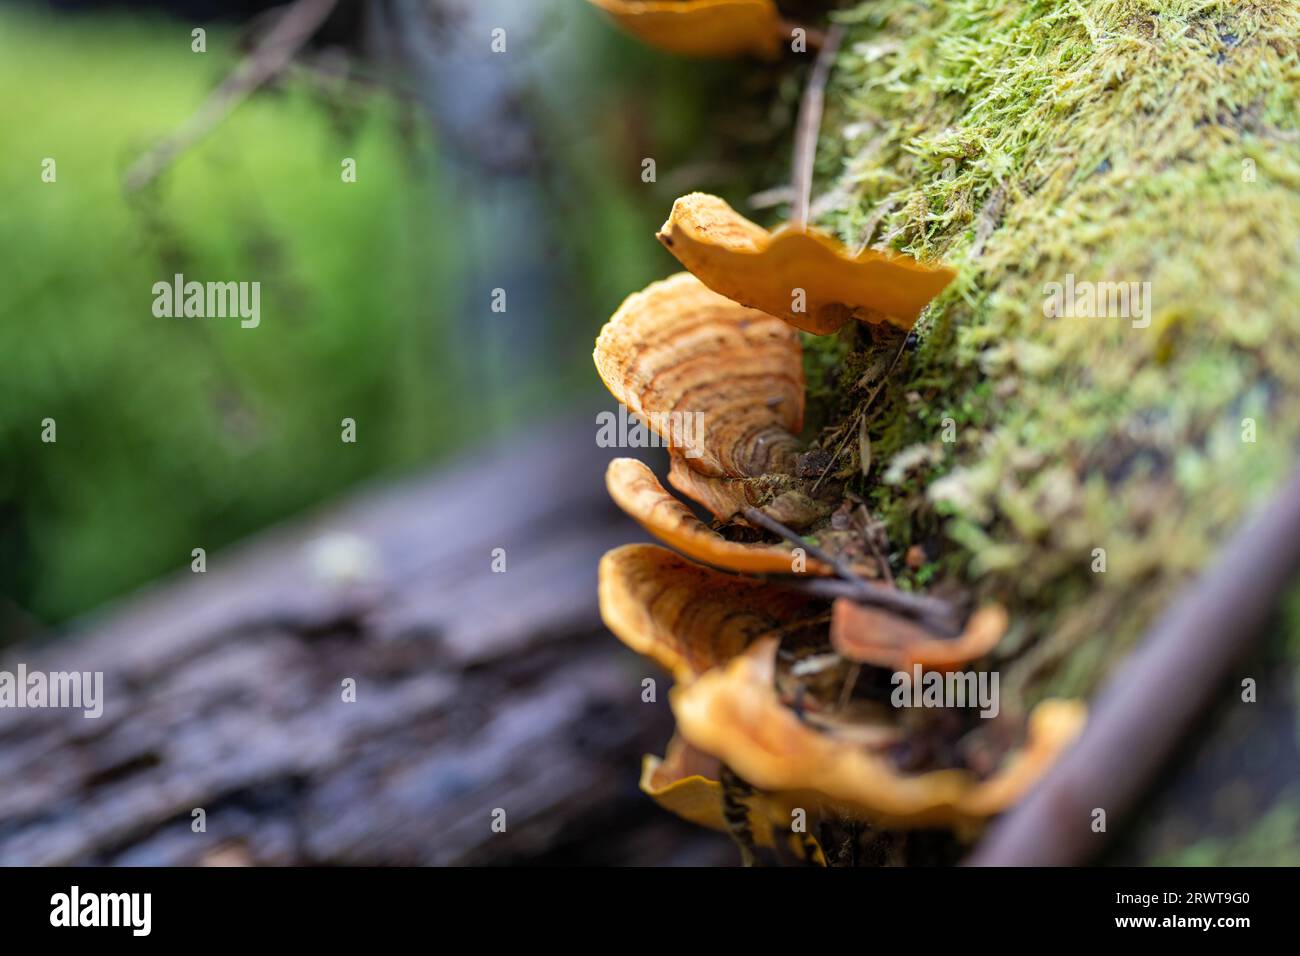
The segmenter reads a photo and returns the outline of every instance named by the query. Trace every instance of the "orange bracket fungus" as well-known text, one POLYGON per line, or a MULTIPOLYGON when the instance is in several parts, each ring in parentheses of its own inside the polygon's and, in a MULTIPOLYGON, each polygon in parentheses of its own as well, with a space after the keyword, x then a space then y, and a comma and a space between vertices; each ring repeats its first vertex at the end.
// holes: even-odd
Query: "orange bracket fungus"
POLYGON ((656 661, 680 681, 688 681, 734 657, 760 637, 818 615, 822 603, 794 591, 770 586, 763 581, 725 574, 691 562, 661 547, 646 545, 626 545, 606 553, 599 566, 599 597, 602 618, 608 629, 633 650, 656 661))
POLYGON ((672 455, 669 483, 725 521, 753 505, 796 527, 806 526, 825 511, 798 489, 783 486, 802 447, 797 436, 803 425, 804 383, 802 348, 795 330, 773 316, 740 305, 712 291, 689 273, 679 273, 628 297, 602 329, 592 354, 599 374, 613 396, 669 443, 672 455), (704 425, 692 448, 673 446, 676 421, 699 419, 704 425))
POLYGON ((955 270, 943 265, 924 264, 903 255, 872 250, 852 254, 831 236, 792 223, 771 232, 743 217, 721 199, 701 192, 679 198, 657 236, 667 249, 709 288, 739 303, 781 318, 796 328, 818 335, 832 333, 852 318, 876 324, 886 323, 908 331, 923 310, 955 277, 955 270))
POLYGON ((690 56, 722 58, 749 55, 771 60, 778 55, 783 39, 782 21, 773 0, 589 0, 596 6, 608 13, 622 29, 648 45, 668 52, 690 56))
MULTIPOLYGON (((837 654, 826 635, 825 603, 798 591, 702 567, 654 545, 628 545, 607 553, 600 566, 600 607, 605 624, 628 646, 670 670, 678 683, 669 697, 681 739, 664 761, 647 760, 641 785, 663 805, 698 822, 717 826, 717 817, 706 803, 722 792, 705 758, 713 758, 758 790, 762 804, 749 804, 750 815, 786 821, 789 807, 800 806, 822 814, 847 814, 889 826, 948 826, 967 830, 1015 802, 1081 729, 1085 710, 1079 701, 1042 701, 1029 717, 1024 742, 979 771, 949 758, 916 771, 901 765, 895 754, 913 729, 897 711, 873 701, 846 701, 843 691, 792 707, 778 688, 776 657, 785 640, 804 654, 789 670, 793 675, 856 673, 858 664, 837 654), (685 769, 682 754, 689 746, 697 770, 685 769)), ((992 604, 974 615, 967 629, 982 646, 1003 633, 1006 614, 992 604)))
MULTIPOLYGON (((640 788, 666 810, 690 822, 716 830, 730 830, 725 807, 727 799, 723 782, 723 769, 719 760, 697 750, 676 734, 669 744, 663 759, 648 754, 643 761, 640 788)), ((811 835, 792 832, 790 826, 794 805, 778 797, 755 793, 744 802, 746 825, 757 846, 782 849, 776 834, 783 834, 795 861, 825 866, 824 853, 811 835)))
POLYGON ((885 740, 874 748, 809 725, 779 699, 773 685, 776 639, 768 638, 754 644, 724 668, 715 669, 688 684, 674 688, 670 699, 680 735, 691 745, 718 758, 755 787, 768 793, 791 793, 807 801, 862 814, 872 820, 900 826, 974 825, 1014 803, 1078 734, 1084 722, 1084 706, 1077 701, 1045 700, 1030 714, 1025 744, 1010 754, 999 768, 983 780, 967 769, 936 769, 914 774, 901 772, 890 758, 885 740))
POLYGON ((960 635, 950 639, 939 638, 912 622, 893 614, 842 598, 834 603, 829 639, 836 652, 847 659, 897 671, 909 671, 918 664, 927 669, 940 670, 961 668, 992 651, 1007 630, 1007 613, 999 604, 988 604, 972 614, 960 635))
MULTIPOLYGON (((685 506, 665 490, 649 468, 637 459, 621 458, 612 461, 607 469, 606 484, 611 497, 620 508, 658 538, 693 559, 730 570, 754 573, 783 574, 793 571, 793 556, 790 548, 782 545, 730 541, 705 525, 685 506)), ((814 558, 808 558, 805 569, 808 573, 829 574, 834 572, 814 558)))
POLYGON ((956 679, 995 648, 1009 626, 1004 608, 987 603, 961 624, 954 605, 935 596, 894 589, 887 560, 852 514, 834 481, 817 493, 827 470, 810 464, 801 438, 806 398, 800 330, 825 335, 852 319, 910 329, 924 307, 954 278, 953 270, 875 251, 852 256, 828 236, 792 224, 769 234, 715 197, 697 193, 679 199, 658 237, 688 269, 629 296, 600 331, 592 358, 611 394, 669 446, 669 483, 718 519, 711 528, 666 490, 645 463, 617 458, 607 466, 606 488, 621 509, 683 556, 656 545, 627 545, 605 554, 598 571, 602 621, 626 645, 670 671, 676 683, 669 697, 678 730, 663 759, 646 757, 640 786, 665 808, 696 823, 730 832, 748 863, 770 850, 780 862, 843 862, 843 833, 875 828, 947 827, 966 837, 1018 799, 1081 729, 1086 711, 1080 701, 1046 700, 1025 717, 998 707, 922 701, 918 711, 897 704, 887 686, 911 668, 956 679), (816 820, 820 839, 790 825, 799 815, 816 820))
POLYGON ((803 352, 796 333, 770 315, 745 307, 715 293, 687 273, 680 273, 627 297, 601 331, 593 355, 599 375, 616 399, 672 444, 671 422, 682 417, 704 416, 704 445, 690 461, 692 469, 713 477, 741 477, 761 474, 785 466, 799 447, 796 435, 802 428, 804 404, 803 352))

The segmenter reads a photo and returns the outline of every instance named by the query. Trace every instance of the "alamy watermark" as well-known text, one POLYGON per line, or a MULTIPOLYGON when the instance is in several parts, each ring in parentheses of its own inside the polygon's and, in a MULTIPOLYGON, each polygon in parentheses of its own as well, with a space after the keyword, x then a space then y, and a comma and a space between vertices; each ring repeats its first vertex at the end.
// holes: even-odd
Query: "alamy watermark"
POLYGON ((937 671, 925 671, 921 664, 913 664, 912 672, 896 671, 890 679, 894 688, 889 700, 895 708, 979 708, 980 718, 995 718, 1000 711, 1000 676, 998 671, 954 671, 945 673, 937 671))
POLYGON ((683 449, 686 458, 696 459, 702 457, 704 448, 705 417, 703 412, 656 412, 649 414, 649 424, 620 404, 618 412, 604 411, 597 414, 597 446, 603 448, 629 448, 664 447, 683 449))
POLYGON ((1068 273, 1064 282, 1049 282, 1043 285, 1043 315, 1048 318, 1119 318, 1132 319, 1132 328, 1147 328, 1151 322, 1151 283, 1147 281, 1108 282, 1076 281, 1074 274, 1068 273))
POLYGON ((83 717, 92 719, 101 717, 103 712, 103 672, 58 671, 54 672, 28 671, 26 665, 19 663, 15 672, 0 671, 0 708, 78 708, 83 710, 83 717))
POLYGON ((52 927, 118 927, 131 929, 133 936, 140 937, 151 935, 152 894, 148 892, 83 892, 78 885, 72 885, 68 893, 56 893, 50 897, 51 911, 49 921, 52 927))
POLYGON ((173 282, 159 281, 152 286, 154 296, 153 313, 156 317, 240 318, 241 328, 256 328, 260 323, 260 281, 201 282, 185 280, 183 274, 174 274, 173 282))

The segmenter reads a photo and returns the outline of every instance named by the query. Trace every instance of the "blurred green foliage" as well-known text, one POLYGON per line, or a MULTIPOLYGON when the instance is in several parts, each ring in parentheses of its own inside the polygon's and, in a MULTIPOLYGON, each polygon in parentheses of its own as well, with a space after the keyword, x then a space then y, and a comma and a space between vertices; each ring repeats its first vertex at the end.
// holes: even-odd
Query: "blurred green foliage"
POLYGON ((179 126, 232 67, 230 38, 210 34, 207 55, 191 53, 188 27, 102 18, 55 22, 6 12, 0 18, 0 84, 10 91, 0 123, 1 262, 0 331, 0 621, 11 634, 67 617, 168 570, 187 567, 194 546, 209 551, 339 490, 366 474, 408 465, 463 439, 474 427, 473 409, 453 409, 458 375, 441 301, 458 268, 456 239, 437 228, 450 214, 433 149, 398 123, 394 106, 373 95, 360 107, 328 107, 297 83, 253 97, 144 193, 127 197, 120 186, 124 169, 150 145, 179 126), (261 281, 261 326, 244 330, 235 319, 161 319, 152 315, 152 285, 178 272, 198 281, 261 281), (357 444, 339 440, 343 417, 357 420, 357 444), (357 159, 358 182, 342 183, 342 157, 357 159), (43 159, 56 160, 57 182, 42 182, 43 159), (56 421, 57 443, 41 442, 42 422, 56 421))
MULTIPOLYGON (((622 297, 679 267, 652 237, 678 194, 706 188, 741 204, 748 193, 780 181, 797 77, 658 54, 625 37, 587 3, 551 2, 509 65, 536 144, 533 163, 507 172, 486 170, 410 98, 392 99, 375 86, 312 83, 302 70, 253 95, 142 193, 125 194, 122 175, 148 148, 180 127, 231 70, 237 55, 234 36, 209 29, 207 54, 192 53, 188 24, 121 17, 60 18, 0 10, 0 83, 13 92, 0 115, 0 254, 5 280, 0 286, 0 641, 39 632, 166 573, 188 570, 192 548, 214 552, 272 522, 337 494, 362 478, 412 467, 460 446, 504 433, 580 393, 604 397, 590 362, 591 342, 622 297), (236 319, 164 319, 152 315, 153 285, 180 272, 190 281, 260 281, 262 324, 245 330, 236 319), (510 317, 490 314, 489 292, 510 276, 510 317), (339 440, 344 417, 357 420, 357 444, 339 440), (357 160, 357 183, 340 179, 343 158, 357 160), (43 420, 55 419, 57 443, 42 443, 43 420), (46 157, 57 163, 57 182, 41 181, 46 157), (656 161, 654 181, 641 177, 647 157, 656 161)), ((390 65, 371 65, 360 72, 378 80, 390 65)))

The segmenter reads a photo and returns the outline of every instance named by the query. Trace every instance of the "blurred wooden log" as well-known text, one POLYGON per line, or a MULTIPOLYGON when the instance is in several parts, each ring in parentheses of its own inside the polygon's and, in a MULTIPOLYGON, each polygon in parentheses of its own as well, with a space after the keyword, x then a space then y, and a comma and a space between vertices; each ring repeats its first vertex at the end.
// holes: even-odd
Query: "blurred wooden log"
POLYGON ((0 864, 472 864, 538 861, 612 863, 735 862, 725 839, 675 822, 636 790, 641 753, 660 752, 671 730, 663 680, 602 630, 595 602, 595 565, 604 549, 642 535, 607 502, 602 478, 609 452, 596 448, 594 418, 589 415, 541 427, 444 471, 366 490, 340 505, 210 558, 207 573, 179 575, 106 611, 44 647, 19 646, 5 656, 0 669, 104 671, 104 716, 96 721, 71 710, 2 710, 0 723, 0 864), (647 675, 660 679, 658 703, 642 703, 640 681, 647 675), (493 548, 505 549, 506 573, 492 573, 493 548), (343 702, 343 679, 356 680, 356 702, 343 702), (206 833, 190 828, 195 808, 206 812, 206 833), (491 829, 496 808, 506 811, 506 832, 491 829))
POLYGON ((1213 567, 1186 588, 1099 693, 1083 733, 1020 804, 994 825, 969 862, 972 866, 1078 865, 1094 859, 1105 847, 1110 832, 1080 825, 1096 808, 1104 809, 1110 824, 1125 820, 1179 745, 1272 620, 1280 600, 1300 569, 1300 471, 1296 471, 1268 507, 1242 527, 1227 544, 1213 567))

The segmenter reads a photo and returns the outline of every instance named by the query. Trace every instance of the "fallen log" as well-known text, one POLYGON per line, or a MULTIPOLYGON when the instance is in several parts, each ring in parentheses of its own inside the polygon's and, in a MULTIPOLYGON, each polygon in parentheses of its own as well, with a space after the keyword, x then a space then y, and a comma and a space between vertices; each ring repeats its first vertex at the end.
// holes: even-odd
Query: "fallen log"
POLYGON ((640 757, 662 747, 671 730, 666 701, 641 702, 642 665, 602 630, 596 609, 595 564, 605 549, 641 534, 609 504, 601 481, 610 452, 596 447, 590 415, 551 424, 472 457, 449 470, 363 490, 346 501, 209 558, 205 574, 184 572, 79 624, 55 642, 9 649, 0 670, 103 671, 105 712, 96 720, 69 709, 0 710, 0 864, 485 864, 550 861, 616 863, 733 862, 726 839, 675 821, 636 790, 640 757), (494 549, 503 549, 505 572, 493 572, 494 549), (345 700, 346 680, 355 681, 355 700, 345 700))

